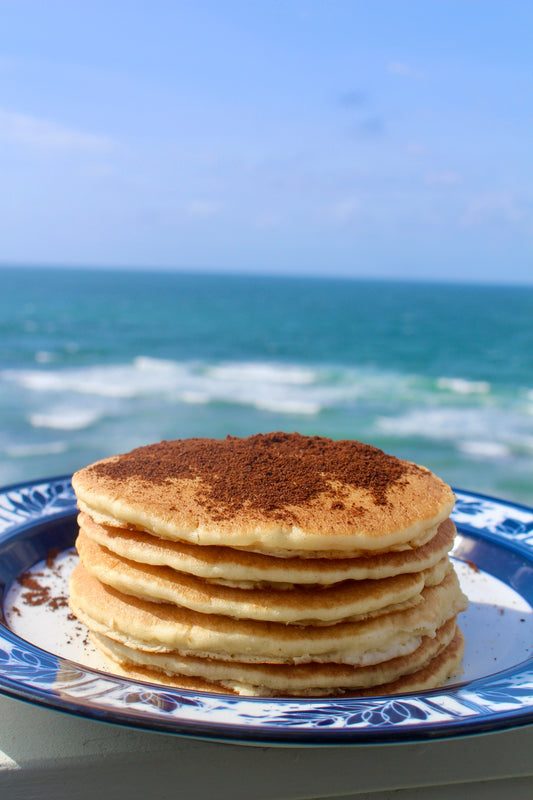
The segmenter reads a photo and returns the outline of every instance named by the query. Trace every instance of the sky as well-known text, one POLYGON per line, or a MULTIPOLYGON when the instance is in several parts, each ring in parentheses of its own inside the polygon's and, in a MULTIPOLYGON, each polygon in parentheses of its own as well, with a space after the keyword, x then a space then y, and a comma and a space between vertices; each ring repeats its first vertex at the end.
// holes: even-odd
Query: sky
POLYGON ((180 2, 0 0, 0 263, 157 268, 278 274, 533 283, 533 4, 520 0, 351 0, 224 0, 180 2))

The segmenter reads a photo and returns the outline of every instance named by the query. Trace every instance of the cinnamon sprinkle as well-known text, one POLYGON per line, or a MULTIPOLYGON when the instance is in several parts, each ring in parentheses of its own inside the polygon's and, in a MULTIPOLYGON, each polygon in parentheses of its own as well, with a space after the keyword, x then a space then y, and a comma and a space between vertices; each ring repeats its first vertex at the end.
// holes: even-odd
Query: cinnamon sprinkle
POLYGON ((17 582, 27 590, 21 595, 26 604, 32 606, 38 606, 49 603, 50 598, 50 593, 49 588, 40 584, 35 575, 28 573, 24 573, 17 578, 17 582))
POLYGON ((55 562, 57 557, 61 552, 61 548, 50 548, 47 553, 46 560, 46 564, 47 568, 52 568, 55 566, 55 562))
POLYGON ((228 514, 245 507, 279 515, 286 506, 306 503, 321 495, 331 496, 333 509, 343 507, 338 487, 343 485, 368 490, 377 505, 388 505, 388 488, 402 483, 406 474, 421 469, 414 465, 387 454, 374 446, 351 440, 334 440, 317 436, 308 437, 295 433, 274 432, 243 438, 229 436, 223 440, 201 438, 167 441, 138 448, 115 459, 97 463, 88 468, 100 477, 115 480, 138 479, 150 485, 161 485, 175 479, 199 479, 202 483, 204 505, 208 508, 223 506, 228 514))
MULTIPOLYGON (((49 587, 44 585, 39 582, 38 577, 44 577, 42 572, 24 572, 17 578, 17 582, 26 590, 21 594, 21 598, 27 606, 39 606, 46 605, 52 610, 63 608, 68 606, 68 598, 65 594, 56 595, 51 592, 49 587)), ((46 568, 51 570, 57 574, 56 558, 62 551, 58 548, 53 548, 48 551, 46 559, 46 568)), ((16 608, 16 612, 20 614, 20 610, 16 608)))

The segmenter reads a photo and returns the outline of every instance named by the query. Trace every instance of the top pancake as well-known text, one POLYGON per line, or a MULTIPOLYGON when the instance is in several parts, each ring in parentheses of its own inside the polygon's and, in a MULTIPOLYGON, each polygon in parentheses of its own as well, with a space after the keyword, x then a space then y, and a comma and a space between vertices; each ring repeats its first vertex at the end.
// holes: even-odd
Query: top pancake
POLYGON ((433 528, 449 516, 455 499, 450 487, 425 468, 389 455, 374 447, 355 441, 308 437, 295 433, 272 433, 243 438, 229 437, 224 440, 196 439, 165 441, 100 461, 75 473, 73 483, 80 508, 97 521, 147 531, 162 538, 204 545, 222 545, 278 555, 379 551, 414 546, 433 528))

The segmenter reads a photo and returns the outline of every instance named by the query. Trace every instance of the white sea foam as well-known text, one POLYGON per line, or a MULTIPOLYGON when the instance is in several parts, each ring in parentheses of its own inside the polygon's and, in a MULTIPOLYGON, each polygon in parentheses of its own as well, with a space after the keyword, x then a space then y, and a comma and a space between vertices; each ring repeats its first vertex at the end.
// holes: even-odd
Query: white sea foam
MULTIPOLYGON (((318 380, 316 371, 304 367, 264 362, 208 364, 182 362, 138 356, 130 364, 93 366, 84 368, 5 371, 2 377, 30 391, 43 393, 91 395, 119 400, 137 397, 161 396, 168 401, 179 401, 190 404, 215 402, 234 403, 289 413, 315 414, 321 410, 325 386, 318 380)), ((39 425, 43 424, 43 415, 36 415, 39 425)))
POLYGON ((17 373, 9 372, 4 373, 4 377, 13 380, 28 390, 40 392, 54 392, 58 393, 73 392, 84 394, 92 394, 107 397, 124 398, 133 396, 136 392, 132 389, 128 367, 93 367, 71 370, 25 370, 17 373))
MULTIPOLYGON (((425 379, 419 377, 368 367, 324 366, 318 367, 273 361, 204 363, 200 362, 182 362, 139 355, 129 363, 57 369, 49 368, 5 371, 2 377, 31 392, 54 395, 54 405, 47 409, 41 400, 30 419, 32 425, 66 430, 78 430, 94 424, 100 417, 115 413, 124 414, 120 401, 141 398, 164 405, 180 403, 189 405, 232 404, 280 415, 314 417, 326 410, 350 410, 356 413, 359 407, 366 408, 389 406, 392 401, 402 407, 428 404, 435 396, 425 379), (82 410, 75 398, 81 395, 85 398, 82 410)), ((388 422, 385 417, 378 422, 378 428, 396 434, 432 435, 450 423, 438 407, 429 417, 424 418, 407 416, 388 422)), ((461 418, 449 435, 453 438, 465 422, 461 418)), ((485 440, 484 430, 473 432, 473 439, 485 440)))
POLYGON ((447 390, 458 394, 462 394, 466 395, 471 394, 489 394, 491 386, 489 382, 483 381, 472 381, 461 378, 442 377, 437 380, 437 387, 442 390, 447 390))
POLYGON ((421 436, 437 440, 462 438, 468 431, 468 435, 483 439, 490 427, 487 415, 482 413, 480 409, 468 409, 449 407, 440 407, 436 408, 416 408, 402 415, 390 417, 377 417, 376 424, 378 429, 387 434, 403 437, 410 436, 421 436))
POLYGON ((208 366, 198 378, 204 389, 214 401, 236 403, 276 413, 314 415, 319 413, 325 400, 324 391, 325 387, 314 370, 292 365, 257 362, 243 363, 231 363, 208 366))
POLYGON ((160 359, 144 356, 138 356, 133 359, 133 365, 135 369, 154 374, 169 373, 173 374, 179 366, 177 362, 167 359, 160 359))
POLYGON ((533 436, 524 416, 511 407, 501 408, 472 407, 468 408, 454 407, 441 407, 437 408, 418 408, 397 416, 381 416, 376 419, 376 426, 380 432, 399 438, 412 437, 419 437, 433 441, 450 442, 457 450, 465 455, 480 459, 499 459, 528 452, 528 443, 533 445, 533 436))
POLYGON ((25 390, 25 401, 32 426, 72 431, 92 426, 105 416, 129 413, 123 401, 139 399, 163 408, 182 403, 187 405, 230 404, 282 415, 313 417, 326 410, 349 412, 355 415, 374 416, 376 428, 382 433, 398 437, 416 437, 460 443, 473 442, 465 445, 472 454, 480 442, 497 442, 516 451, 524 437, 532 434, 528 403, 528 390, 522 391, 520 404, 512 398, 493 397, 489 383, 442 377, 435 383, 421 376, 404 374, 369 367, 315 366, 272 361, 203 363, 198 361, 183 362, 140 355, 128 363, 70 368, 53 368, 47 364, 40 368, 4 371, 0 377, 25 390))
POLYGON ((295 414, 300 415, 317 415, 321 410, 321 406, 317 403, 293 400, 277 401, 274 399, 264 399, 266 400, 256 402, 255 405, 256 408, 278 413, 295 414))
POLYGON ((201 405, 209 403, 210 399, 209 395, 207 393, 198 391, 184 391, 179 394, 179 400, 184 403, 195 405, 196 403, 201 405))
POLYGON ((460 452, 475 457, 497 459, 506 457, 511 454, 510 448, 500 442, 492 441, 484 441, 466 440, 468 441, 459 442, 457 446, 460 452))
POLYGON ((59 430, 70 431, 87 428, 94 424, 100 419, 101 415, 99 412, 93 409, 79 409, 64 407, 66 408, 57 408, 39 413, 33 413, 29 415, 29 421, 32 426, 38 428, 42 427, 59 430))
POLYGON ((25 444, 8 444, 4 450, 6 456, 16 458, 29 458, 48 455, 56 455, 66 452, 68 446, 66 442, 58 441, 53 442, 25 444))
POLYGON ((207 374, 221 381, 262 383, 292 385, 310 385, 316 380, 317 376, 314 370, 292 365, 277 364, 256 362, 238 362, 212 366, 207 369, 207 374))
POLYGON ((54 360, 54 354, 48 351, 37 351, 34 356, 36 363, 49 363, 54 360))
POLYGON ((44 370, 5 370, 2 377, 20 385, 29 390, 39 392, 54 392, 58 393, 69 392, 112 398, 128 398, 160 391, 173 386, 178 368, 170 362, 155 362, 151 366, 146 359, 136 360, 131 364, 117 365, 103 365, 72 369, 44 370))

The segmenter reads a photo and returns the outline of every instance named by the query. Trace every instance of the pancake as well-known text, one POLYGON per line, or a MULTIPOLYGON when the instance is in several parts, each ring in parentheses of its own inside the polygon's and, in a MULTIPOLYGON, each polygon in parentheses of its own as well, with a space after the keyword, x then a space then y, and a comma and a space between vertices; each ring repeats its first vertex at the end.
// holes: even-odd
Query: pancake
MULTIPOLYGON (((465 641, 461 630, 457 627, 453 640, 439 655, 432 659, 421 669, 413 673, 404 676, 391 683, 378 687, 378 694, 391 695, 425 691, 442 685, 459 668, 464 652, 465 641)), ((359 691, 357 696, 376 696, 376 689, 359 691)))
POLYGON ((387 454, 372 446, 349 440, 340 441, 277 432, 244 438, 175 440, 142 447, 125 454, 105 459, 76 472, 72 481, 81 508, 96 521, 142 530, 173 541, 248 549, 278 556, 299 553, 332 553, 342 556, 347 552, 382 551, 396 547, 417 546, 432 537, 434 529, 450 515, 455 499, 450 487, 425 468, 387 454))
POLYGON ((355 557, 337 558, 281 558, 220 546, 200 546, 182 542, 172 542, 138 531, 98 524, 87 514, 81 512, 78 518, 80 530, 88 537, 117 555, 141 563, 157 566, 168 566, 175 570, 213 581, 226 582, 245 587, 267 584, 331 584, 347 580, 380 579, 429 569, 446 556, 452 547, 456 531, 451 519, 445 520, 428 542, 417 548, 355 557))
POLYGON ((100 582, 80 564, 73 571, 70 581, 70 606, 73 612, 91 631, 102 634, 135 649, 157 652, 179 650, 182 654, 246 662, 304 663, 314 661, 367 665, 410 653, 419 646, 423 636, 434 637, 436 630, 466 607, 466 599, 460 589, 456 574, 451 567, 442 582, 436 586, 428 586, 421 592, 421 602, 411 608, 357 622, 345 622, 324 626, 307 626, 234 618, 216 614, 202 613, 167 603, 157 603, 126 595, 100 582))
POLYGON ((434 637, 423 637, 419 646, 410 654, 391 659, 376 665, 361 667, 332 663, 284 664, 250 664, 187 656, 178 652, 154 653, 133 649, 100 634, 93 633, 90 638, 106 659, 119 664, 125 670, 139 667, 158 671, 162 682, 165 675, 171 677, 182 676, 206 679, 236 689, 241 694, 267 696, 274 694, 307 694, 310 690, 314 695, 355 689, 359 690, 391 682, 420 669, 449 645, 456 633, 456 618, 452 618, 439 628, 434 637))
POLYGON ((321 687, 309 687, 294 694, 290 692, 270 692, 264 687, 258 687, 239 682, 225 681, 216 682, 180 674, 170 675, 152 667, 145 667, 118 660, 109 652, 105 653, 105 647, 101 650, 107 657, 113 671, 128 678, 166 685, 181 689, 188 689, 245 696, 320 697, 331 695, 340 696, 367 697, 384 695, 403 694, 407 692, 419 692, 431 689, 443 684, 458 669, 464 652, 464 638, 460 629, 456 627, 452 641, 416 670, 389 682, 375 684, 371 688, 357 689, 350 687, 336 687, 328 691, 321 687))
POLYGON ((416 573, 410 573, 374 581, 346 581, 317 589, 313 587, 295 587, 290 590, 270 588, 240 589, 209 582, 166 567, 141 565, 118 556, 80 533, 76 545, 82 563, 91 574, 104 583, 126 594, 158 602, 168 602, 204 613, 221 614, 232 617, 300 624, 331 624, 351 618, 364 618, 410 601, 416 603, 424 586, 441 583, 448 568, 448 560, 444 558, 430 569, 416 573))

